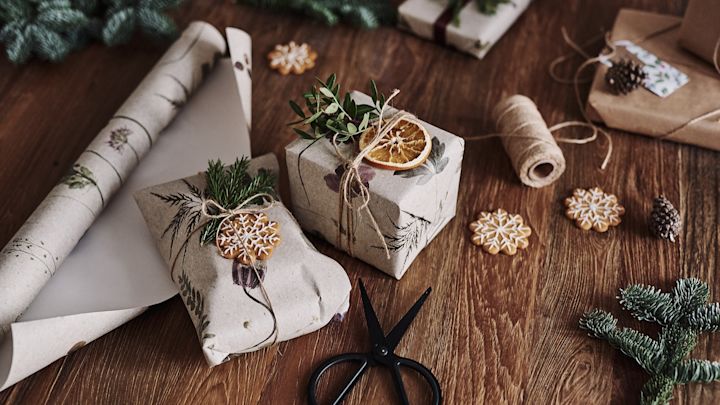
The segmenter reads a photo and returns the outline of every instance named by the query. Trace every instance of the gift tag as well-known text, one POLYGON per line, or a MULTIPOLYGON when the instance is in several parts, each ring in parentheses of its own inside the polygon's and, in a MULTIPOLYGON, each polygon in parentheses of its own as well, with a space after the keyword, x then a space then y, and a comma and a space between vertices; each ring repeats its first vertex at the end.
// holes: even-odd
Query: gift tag
POLYGON ((662 60, 652 53, 630 41, 617 41, 615 44, 626 48, 628 52, 637 57, 644 65, 644 70, 647 74, 647 78, 642 85, 656 95, 665 98, 689 82, 688 76, 673 66, 662 60))

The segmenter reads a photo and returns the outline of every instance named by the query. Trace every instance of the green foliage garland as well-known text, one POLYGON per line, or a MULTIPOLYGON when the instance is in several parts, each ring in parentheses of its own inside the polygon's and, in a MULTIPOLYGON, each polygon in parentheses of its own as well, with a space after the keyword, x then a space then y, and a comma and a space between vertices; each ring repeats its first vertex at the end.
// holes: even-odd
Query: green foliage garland
POLYGON ((237 2, 263 8, 300 13, 323 22, 328 25, 335 25, 342 20, 363 28, 374 29, 381 25, 393 25, 397 17, 397 10, 389 0, 236 0, 237 2))
POLYGON ((616 318, 606 311, 595 309, 584 314, 579 323, 581 328, 588 331, 590 336, 608 341, 611 345, 636 361, 651 376, 641 391, 641 404, 667 404, 672 398, 672 393, 675 385, 696 382, 708 382, 720 380, 720 362, 686 358, 696 346, 699 334, 703 332, 715 332, 720 330, 720 303, 707 303, 709 296, 709 289, 707 284, 695 278, 679 279, 671 293, 665 293, 655 287, 643 285, 632 285, 620 291, 619 301, 636 319, 660 324, 662 329, 657 340, 630 328, 618 328, 616 318))
POLYGON ((177 30, 173 20, 165 14, 166 10, 177 6, 184 0, 1 0, 0 5, 0 40, 5 46, 8 59, 15 64, 25 63, 32 55, 43 60, 57 62, 63 60, 70 51, 84 47, 90 40, 100 40, 109 46, 120 44, 129 41, 135 31, 139 30, 151 36, 163 38, 170 37, 176 34, 177 30))
POLYGON ((373 105, 357 104, 347 92, 341 97, 340 85, 337 81, 336 74, 332 74, 326 81, 317 80, 318 84, 303 94, 308 114, 298 104, 291 100, 289 104, 293 111, 298 115, 299 119, 289 125, 298 125, 292 128, 302 139, 317 140, 323 138, 333 139, 336 135, 339 142, 349 142, 367 129, 369 125, 378 119, 381 107, 385 102, 385 96, 378 91, 374 81, 370 80, 370 89, 373 105), (300 128, 309 126, 310 133, 300 128))

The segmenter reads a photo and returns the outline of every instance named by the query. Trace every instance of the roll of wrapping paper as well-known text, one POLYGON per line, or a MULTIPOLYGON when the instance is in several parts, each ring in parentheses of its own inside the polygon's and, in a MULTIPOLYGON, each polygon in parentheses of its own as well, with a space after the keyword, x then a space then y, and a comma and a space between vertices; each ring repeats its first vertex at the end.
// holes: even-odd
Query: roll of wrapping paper
POLYGON ((546 186, 551 184, 561 176, 565 169, 566 163, 563 154, 534 102, 527 97, 520 95, 514 95, 505 99, 495 107, 493 114, 497 130, 507 154, 510 158, 515 171, 524 185, 537 188, 546 186))
POLYGON ((172 120, 226 48, 224 37, 213 26, 203 22, 193 22, 170 48, 80 156, 69 172, 50 192, 6 246, 0 252, 0 337, 31 303, 119 188, 123 185, 142 158, 150 149, 160 133, 172 120))

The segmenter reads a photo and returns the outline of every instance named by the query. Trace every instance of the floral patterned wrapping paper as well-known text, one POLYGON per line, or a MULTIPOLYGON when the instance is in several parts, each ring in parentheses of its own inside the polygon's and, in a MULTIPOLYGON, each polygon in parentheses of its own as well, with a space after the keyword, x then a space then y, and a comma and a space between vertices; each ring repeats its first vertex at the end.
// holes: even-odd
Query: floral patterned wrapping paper
POLYGON ((120 187, 125 183, 133 170, 152 146, 163 129, 167 126, 213 66, 217 58, 226 51, 225 39, 212 25, 202 22, 193 22, 170 48, 80 156, 66 176, 54 187, 12 239, 0 252, 0 337, 31 303, 120 187))
MULTIPOLYGON (((274 322, 254 271, 251 267, 244 266, 237 261, 223 258, 214 244, 200 246, 200 231, 191 236, 185 250, 182 245, 197 222, 191 219, 199 217, 202 191, 205 187, 205 177, 201 174, 142 190, 134 195, 152 235, 156 238, 159 251, 171 269, 176 255, 180 255, 173 271, 173 279, 179 288, 181 296, 195 325, 205 358, 210 366, 218 365, 243 353, 259 350, 273 343, 274 322), (163 196, 182 196, 183 204, 171 204, 163 196), (186 210, 180 222, 176 220, 181 210, 186 210)), ((288 210, 279 202, 265 212, 271 220, 279 223, 281 241, 267 260, 257 262, 256 267, 268 294, 277 320, 277 342, 285 341, 318 330, 338 315, 343 316, 349 307, 350 282, 342 267, 335 261, 317 251, 307 239, 288 210)), ((260 168, 278 173, 278 164, 274 155, 266 155, 251 160, 250 173, 255 174, 260 168)))
MULTIPOLYGON (((455 24, 449 18, 444 30, 444 42, 452 47, 481 59, 486 55, 494 44, 498 41, 530 4, 531 0, 514 0, 509 3, 500 5, 494 15, 485 15, 479 11, 474 1, 467 1, 459 15, 459 24, 455 24)), ((437 27, 436 22, 448 9, 447 0, 407 0, 398 7, 398 24, 401 28, 427 39, 434 39, 437 27)))
MULTIPOLYGON (((416 257, 455 215, 464 145, 464 139, 421 121, 432 138, 432 151, 426 162, 418 168, 406 171, 397 171, 378 169, 363 163, 358 170, 371 195, 369 206, 385 239, 390 252, 388 259, 381 241, 364 212, 355 212, 354 256, 372 265, 399 280, 416 257)), ((323 238, 341 249, 346 250, 345 237, 341 246, 337 246, 338 225, 339 181, 345 169, 329 141, 323 139, 310 147, 311 141, 298 139, 286 147, 286 156, 294 214, 305 231, 323 238)), ((370 97, 355 91, 352 96, 358 102, 370 103, 370 97)), ((344 146, 346 155, 356 146, 350 144, 344 146)))
MULTIPOLYGON (((602 121, 609 127, 667 140, 695 145, 720 151, 720 125, 717 114, 687 126, 683 126, 695 118, 720 108, 720 79, 712 66, 684 50, 678 42, 680 17, 628 9, 621 9, 617 17, 611 35, 611 41, 631 41, 686 74, 689 81, 665 97, 659 97, 643 87, 623 96, 617 96, 607 87, 604 77, 607 67, 599 66, 594 77, 587 103, 587 113, 593 121, 602 121), (648 35, 663 31, 646 40, 640 40, 648 35), (683 128, 669 136, 677 128, 683 128)), ((619 46, 617 59, 634 57, 625 47, 619 46)), ((650 75, 648 81, 665 82, 669 79, 650 75)))

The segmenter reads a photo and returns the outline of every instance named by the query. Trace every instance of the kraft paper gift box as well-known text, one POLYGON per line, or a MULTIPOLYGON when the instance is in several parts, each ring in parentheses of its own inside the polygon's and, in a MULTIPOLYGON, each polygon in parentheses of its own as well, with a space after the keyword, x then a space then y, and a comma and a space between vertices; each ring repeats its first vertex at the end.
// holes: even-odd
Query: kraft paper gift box
MULTIPOLYGON (((587 104, 588 115, 594 121, 604 122, 608 127, 646 135, 660 139, 695 145, 720 151, 720 131, 719 114, 698 119, 720 108, 720 76, 711 65, 689 53, 678 44, 680 17, 627 9, 621 9, 612 30, 611 41, 632 41, 688 76, 688 81, 666 97, 660 97, 641 87, 626 95, 615 95, 607 86, 604 77, 607 67, 600 64, 594 77, 587 104)), ((633 58, 624 46, 617 46, 618 54, 612 59, 633 58)))
POLYGON ((716 0, 690 0, 684 17, 680 31, 680 44, 684 47, 702 58, 708 62, 720 67, 720 1, 716 0))
MULTIPOLYGON (((337 314, 344 315, 349 305, 350 283, 342 267, 336 262, 318 252, 306 238, 289 211, 279 201, 264 212, 270 220, 279 224, 280 241, 267 259, 256 261, 255 268, 221 256, 215 243, 200 245, 200 232, 191 233, 195 224, 202 223, 199 219, 193 222, 193 214, 201 212, 201 202, 206 184, 205 175, 201 174, 141 190, 134 195, 160 252, 167 264, 195 326, 208 364, 214 366, 245 353, 255 351, 274 343, 291 339, 315 331, 330 322, 337 314), (177 221, 183 209, 187 212, 182 221, 177 221), (180 203, 173 204, 167 196, 171 196, 180 203), (172 224, 179 224, 176 230, 172 224)), ((249 173, 253 174, 262 169, 278 173, 278 164, 274 155, 266 155, 251 160, 249 173)))
POLYGON ((453 7, 448 5, 448 0, 407 0, 400 5, 398 11, 398 25, 402 28, 424 38, 433 40, 440 44, 450 46, 481 59, 512 25, 528 6, 532 0, 515 0, 498 6, 494 14, 483 14, 479 9, 474 1, 464 1, 464 5, 459 13, 457 22, 453 20, 453 7))
MULTIPOLYGON (((401 278, 416 257, 455 215, 464 145, 463 139, 441 129, 420 121, 432 138, 432 150, 427 160, 418 168, 406 171, 395 171, 376 168, 363 162, 359 168, 360 174, 371 195, 369 206, 387 245, 391 257, 387 257, 382 242, 364 210, 353 211, 355 227, 352 246, 353 255, 397 279, 401 278)), ((344 170, 343 162, 336 154, 330 140, 322 139, 311 146, 312 141, 299 139, 286 146, 286 156, 294 214, 304 230, 311 234, 319 236, 343 250, 348 251, 347 238, 338 239, 339 201, 339 182, 344 170)), ((371 103, 368 96, 355 92, 351 95, 357 103, 371 103)), ((342 146, 342 153, 349 154, 357 147, 353 144, 346 144, 342 146)), ((357 195, 352 200, 358 204, 357 195)))

